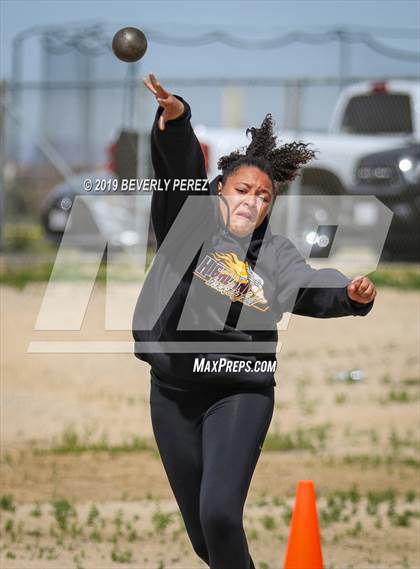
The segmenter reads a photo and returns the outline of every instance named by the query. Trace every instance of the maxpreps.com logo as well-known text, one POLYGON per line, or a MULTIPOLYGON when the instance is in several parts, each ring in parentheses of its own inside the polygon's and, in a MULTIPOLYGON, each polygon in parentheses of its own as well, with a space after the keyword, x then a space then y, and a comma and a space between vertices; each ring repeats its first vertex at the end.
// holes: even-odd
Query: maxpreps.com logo
POLYGON ((239 301, 246 305, 261 311, 265 311, 269 309, 268 305, 263 292, 263 286, 264 282, 262 278, 254 272, 247 262, 242 261, 233 253, 209 253, 202 261, 193 273, 204 281, 207 285, 222 294, 226 295, 234 302, 239 301))

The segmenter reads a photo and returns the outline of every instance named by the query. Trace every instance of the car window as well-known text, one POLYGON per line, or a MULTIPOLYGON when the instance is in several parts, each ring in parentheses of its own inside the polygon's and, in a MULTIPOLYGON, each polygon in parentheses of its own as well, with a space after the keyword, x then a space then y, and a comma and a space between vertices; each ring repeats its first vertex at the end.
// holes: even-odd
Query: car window
POLYGON ((353 97, 350 101, 345 111, 343 121, 343 130, 348 133, 361 134, 383 134, 412 133, 413 129, 411 108, 409 96, 405 94, 391 93, 373 93, 353 97))

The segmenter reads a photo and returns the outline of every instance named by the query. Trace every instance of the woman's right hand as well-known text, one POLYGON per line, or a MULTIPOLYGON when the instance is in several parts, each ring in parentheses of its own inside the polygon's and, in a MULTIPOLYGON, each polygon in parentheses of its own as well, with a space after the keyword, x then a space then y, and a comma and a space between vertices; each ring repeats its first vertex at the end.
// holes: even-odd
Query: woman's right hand
POLYGON ((182 102, 163 88, 154 75, 150 73, 147 79, 143 79, 144 84, 154 95, 160 106, 161 106, 165 109, 159 118, 158 125, 161 131, 165 130, 165 125, 167 121, 179 118, 183 113, 185 108, 182 102))

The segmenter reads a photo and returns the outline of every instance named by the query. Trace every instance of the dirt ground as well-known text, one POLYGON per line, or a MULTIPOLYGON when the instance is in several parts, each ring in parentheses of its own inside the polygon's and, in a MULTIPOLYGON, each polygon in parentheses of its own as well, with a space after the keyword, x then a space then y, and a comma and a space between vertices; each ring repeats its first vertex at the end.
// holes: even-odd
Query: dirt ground
MULTIPOLYGON (((128 353, 29 353, 27 348, 32 341, 83 340, 131 342, 130 331, 104 331, 105 288, 95 285, 81 331, 68 332, 33 330, 46 286, 40 284, 18 289, 4 286, 1 290, 2 315, 1 518, 0 567, 27 569, 132 567, 136 569, 197 569, 205 566, 192 549, 153 440, 149 408, 149 367, 128 353)), ((420 568, 420 485, 419 462, 420 378, 420 298, 418 292, 380 288, 373 311, 367 316, 324 320, 293 316, 279 338, 283 343, 278 359, 275 413, 251 485, 244 511, 244 522, 249 548, 257 569, 279 569, 283 563, 296 484, 301 479, 313 479, 317 494, 325 569, 420 568), (362 369, 366 378, 358 382, 337 379, 338 372, 362 369)), ((120 297, 134 294, 129 285, 121 285, 120 297)))

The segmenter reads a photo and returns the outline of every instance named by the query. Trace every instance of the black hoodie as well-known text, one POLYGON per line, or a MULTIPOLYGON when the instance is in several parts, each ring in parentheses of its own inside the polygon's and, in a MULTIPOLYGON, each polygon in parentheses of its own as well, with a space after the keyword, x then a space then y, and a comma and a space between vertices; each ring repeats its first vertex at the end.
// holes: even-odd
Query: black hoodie
POLYGON ((154 191, 152 198, 152 221, 157 241, 158 252, 146 277, 133 317, 133 336, 135 340, 135 356, 151 365, 154 382, 177 389, 194 389, 203 386, 260 388, 276 384, 274 377, 276 361, 277 325, 284 312, 320 318, 367 315, 374 303, 363 304, 352 301, 347 295, 347 286, 351 280, 338 270, 326 268, 317 270, 311 267, 289 239, 271 232, 268 215, 251 236, 239 237, 230 232, 222 218, 217 191, 218 176, 202 191, 179 191, 173 180, 187 179, 206 180, 204 156, 190 123, 191 111, 187 101, 177 96, 185 106, 183 116, 167 122, 164 132, 158 129, 158 120, 164 108, 158 108, 151 132, 151 155, 157 181, 172 180, 168 191, 154 191), (203 194, 212 198, 200 199, 203 194))

